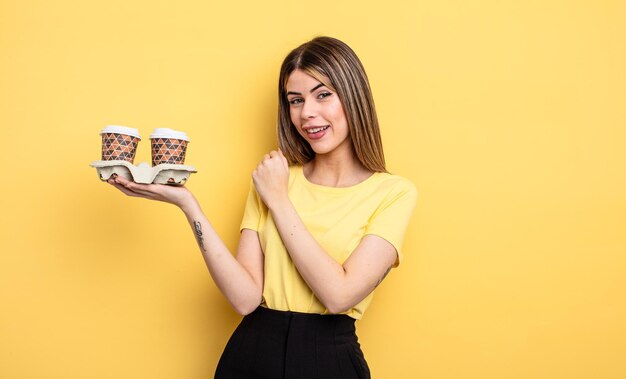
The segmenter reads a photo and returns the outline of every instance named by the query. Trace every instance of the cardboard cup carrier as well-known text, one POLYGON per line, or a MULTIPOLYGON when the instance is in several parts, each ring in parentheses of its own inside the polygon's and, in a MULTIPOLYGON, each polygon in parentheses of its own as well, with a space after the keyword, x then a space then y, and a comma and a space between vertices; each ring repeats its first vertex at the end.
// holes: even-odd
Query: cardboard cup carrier
POLYGON ((137 129, 116 125, 109 125, 100 132, 102 139, 102 160, 92 162, 91 166, 96 168, 99 177, 102 181, 106 181, 114 174, 135 182, 145 184, 162 184, 183 185, 188 179, 191 173, 198 172, 193 166, 183 165, 189 140, 186 133, 165 128, 157 128, 151 135, 152 167, 143 161, 137 167, 133 164, 138 144, 141 138, 137 129))

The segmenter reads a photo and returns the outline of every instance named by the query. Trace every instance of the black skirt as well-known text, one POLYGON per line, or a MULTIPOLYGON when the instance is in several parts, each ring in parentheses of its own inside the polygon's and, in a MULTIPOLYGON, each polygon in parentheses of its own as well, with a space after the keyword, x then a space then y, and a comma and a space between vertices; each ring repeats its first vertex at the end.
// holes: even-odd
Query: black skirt
POLYGON ((370 372, 359 345, 355 330, 355 319, 345 315, 323 315, 271 310, 260 306, 252 313, 244 317, 228 342, 217 366, 215 375, 217 379, 370 379, 370 372))

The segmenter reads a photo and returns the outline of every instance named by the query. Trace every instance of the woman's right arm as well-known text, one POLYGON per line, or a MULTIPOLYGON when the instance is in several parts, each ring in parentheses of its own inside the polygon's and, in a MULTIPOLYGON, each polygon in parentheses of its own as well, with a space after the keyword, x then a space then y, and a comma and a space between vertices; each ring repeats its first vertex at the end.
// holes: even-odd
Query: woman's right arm
POLYGON ((263 255, 257 232, 247 229, 242 230, 236 257, 235 259, 216 232, 202 211, 199 204, 191 192, 184 187, 176 187, 164 185, 154 185, 138 184, 120 177, 107 181, 129 196, 139 197, 171 203, 177 205, 185 214, 195 236, 206 264, 213 279, 218 287, 238 313, 245 315, 255 310, 261 302, 263 287, 263 255))

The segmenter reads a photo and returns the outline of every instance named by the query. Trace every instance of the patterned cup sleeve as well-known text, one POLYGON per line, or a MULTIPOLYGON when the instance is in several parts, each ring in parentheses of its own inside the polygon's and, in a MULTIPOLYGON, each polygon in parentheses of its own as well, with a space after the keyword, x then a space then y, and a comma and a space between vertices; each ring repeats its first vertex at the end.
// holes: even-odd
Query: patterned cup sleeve
POLYGON ((128 135, 115 133, 102 133, 102 160, 108 161, 111 160, 124 160, 133 163, 139 139, 139 138, 128 135))
POLYGON ((151 138, 152 164, 154 166, 161 164, 184 164, 185 157, 186 153, 187 141, 171 138, 151 138))

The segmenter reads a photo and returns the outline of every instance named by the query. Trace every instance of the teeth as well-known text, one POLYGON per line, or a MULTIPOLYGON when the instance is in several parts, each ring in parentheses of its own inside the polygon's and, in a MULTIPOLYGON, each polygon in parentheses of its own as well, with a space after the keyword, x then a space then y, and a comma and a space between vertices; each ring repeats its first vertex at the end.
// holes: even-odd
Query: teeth
POLYGON ((306 130, 306 131, 308 134, 312 134, 317 133, 328 128, 328 126, 323 126, 325 127, 314 128, 306 130))

